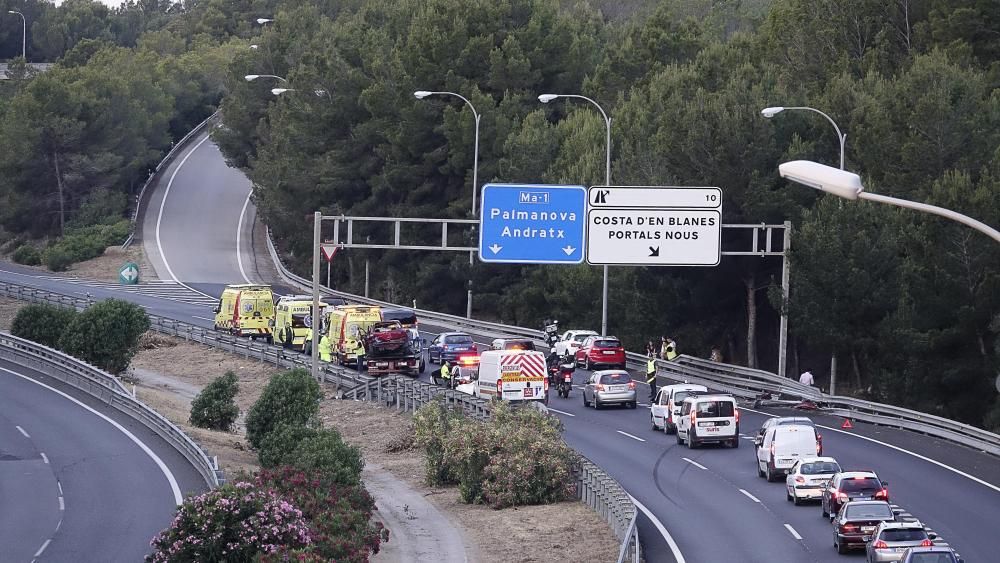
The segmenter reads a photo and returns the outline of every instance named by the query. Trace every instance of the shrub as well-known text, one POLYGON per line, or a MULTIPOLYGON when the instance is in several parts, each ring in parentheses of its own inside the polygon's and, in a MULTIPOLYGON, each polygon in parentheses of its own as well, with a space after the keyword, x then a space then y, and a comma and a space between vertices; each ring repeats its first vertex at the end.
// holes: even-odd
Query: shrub
MULTIPOLYGON (((111 225, 121 221, 128 207, 128 197, 125 193, 104 188, 97 188, 86 196, 66 226, 74 229, 83 228, 93 225, 111 225)), ((115 242, 104 245, 109 246, 115 242)))
POLYGON ((445 458, 449 467, 457 477, 460 496, 464 503, 483 503, 483 484, 485 476, 485 470, 491 459, 499 453, 504 444, 503 437, 496 434, 495 427, 476 421, 470 421, 462 431, 453 433, 445 446, 445 458))
POLYGON ((359 484, 364 463, 359 449, 344 442, 338 432, 332 429, 323 429, 318 431, 314 435, 303 438, 295 448, 291 455, 291 465, 299 469, 322 471, 328 478, 332 482, 345 485, 359 484))
POLYGON ((227 485, 188 500, 180 507, 170 527, 154 537, 151 542, 154 552, 146 557, 146 561, 157 562, 218 561, 252 561, 256 554, 274 552, 283 547, 298 548, 312 544, 311 533, 302 511, 270 490, 257 488, 250 482, 240 482, 233 485, 227 485))
POLYGON ((150 328, 149 318, 143 309, 137 305, 121 300, 107 299, 96 303, 77 315, 67 326, 60 339, 59 345, 61 349, 113 374, 120 373, 126 369, 137 350, 139 338, 150 328))
POLYGON ((265 435, 281 425, 319 427, 318 413, 320 400, 322 396, 318 383, 313 379, 308 371, 299 368, 277 374, 273 376, 259 398, 250 409, 246 422, 246 436, 252 447, 259 450, 265 435))
POLYGON ((225 431, 229 431, 239 415, 239 409, 235 402, 235 397, 239 389, 236 374, 228 370, 224 375, 215 379, 201 391, 192 402, 190 417, 191 424, 199 427, 225 431))
POLYGON ((316 428, 299 425, 279 424, 262 438, 258 452, 258 458, 262 467, 271 468, 283 465, 290 465, 293 459, 292 454, 302 440, 316 435, 318 431, 316 428))
POLYGON ((483 470, 482 497, 486 504, 494 508, 524 505, 553 503, 573 498, 575 493, 575 482, 572 469, 575 458, 574 452, 562 441, 539 439, 523 431, 507 437, 503 448, 493 455, 483 470))
POLYGON ((33 266, 41 264, 41 252, 35 247, 29 244, 25 244, 18 247, 14 252, 12 258, 15 263, 33 266))
POLYGON ((451 439, 452 429, 465 426, 466 422, 461 412, 455 409, 449 409, 438 399, 417 410, 414 415, 414 434, 417 445, 425 449, 425 481, 430 485, 434 486, 448 484, 454 484, 458 482, 456 469, 451 465, 445 454, 445 447, 451 439))
POLYGON ((66 271, 70 265, 74 262, 71 255, 63 248, 53 246, 45 250, 43 257, 44 262, 47 268, 54 272, 59 272, 66 271))
POLYGON ((11 328, 11 334, 53 348, 57 348, 62 334, 78 314, 74 309, 64 308, 46 304, 31 304, 20 309, 13 320, 11 328))
MULTIPOLYGON (((317 470, 301 470, 289 467, 283 467, 275 470, 264 469, 256 475, 257 486, 271 488, 294 505, 300 507, 312 530, 313 545, 301 550, 292 548, 284 553, 295 555, 289 559, 297 561, 299 552, 312 554, 303 561, 367 562, 370 555, 378 553, 381 542, 388 541, 389 533, 380 523, 371 521, 375 505, 374 501, 362 485, 346 485, 337 482, 336 478, 325 472, 317 470)), ((261 558, 262 561, 284 561, 280 551, 261 558)))

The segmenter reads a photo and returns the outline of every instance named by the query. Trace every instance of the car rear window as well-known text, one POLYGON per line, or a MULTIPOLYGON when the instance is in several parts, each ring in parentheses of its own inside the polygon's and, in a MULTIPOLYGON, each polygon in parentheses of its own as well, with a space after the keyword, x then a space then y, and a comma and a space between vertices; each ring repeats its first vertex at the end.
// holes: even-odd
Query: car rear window
POLYGON ((837 463, 831 462, 815 462, 811 463, 804 463, 801 468, 801 473, 804 475, 832 474, 840 471, 840 467, 837 463))
POLYGON ((527 350, 534 351, 535 349, 534 345, 532 341, 515 340, 513 341, 504 341, 504 349, 523 350, 527 350))
POLYGON ((860 505, 851 503, 846 506, 846 516, 850 519, 893 519, 893 515, 890 508, 887 504, 880 504, 860 505))
POLYGON ((606 340, 597 340, 593 343, 595 347, 606 348, 610 348, 621 347, 620 341, 616 340, 610 340, 604 339, 606 340))
POLYGON ((727 401, 702 401, 696 403, 697 413, 699 417, 734 417, 734 403, 727 401))
POLYGON ((931 552, 919 552, 915 553, 911 553, 909 561, 916 563, 954 563, 957 561, 950 553, 940 552, 935 553, 931 552))
POLYGON ((925 530, 919 529, 885 529, 879 538, 887 542, 919 542, 929 538, 925 530))
POLYGON ((573 337, 574 341, 578 342, 582 342, 592 335, 586 334, 578 334, 573 337))
POLYGON ((684 399, 691 395, 691 392, 687 391, 678 391, 674 393, 673 400, 676 406, 683 402, 684 399))
POLYGON ((628 383, 632 381, 631 377, 627 374, 621 373, 615 373, 613 374, 606 374, 601 376, 600 383, 605 384, 624 384, 628 383))
POLYGON ((842 480, 840 488, 842 492, 877 492, 881 487, 879 482, 873 478, 850 478, 842 480))
POLYGON ((467 335, 450 335, 445 337, 444 342, 448 344, 470 344, 474 342, 471 337, 467 335))

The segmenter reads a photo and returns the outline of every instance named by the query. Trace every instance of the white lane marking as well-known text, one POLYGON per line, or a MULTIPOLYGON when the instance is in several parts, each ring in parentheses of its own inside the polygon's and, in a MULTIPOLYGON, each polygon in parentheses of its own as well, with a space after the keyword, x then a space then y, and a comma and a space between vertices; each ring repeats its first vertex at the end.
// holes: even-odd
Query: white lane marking
POLYGON ((59 510, 64 512, 65 508, 64 497, 59 495, 58 499, 59 503, 59 510))
POLYGON ((707 467, 697 462, 686 457, 682 457, 682 461, 683 460, 701 469, 705 470, 709 469, 707 467))
POLYGON ((34 555, 36 558, 40 556, 51 542, 51 539, 47 539, 42 545, 39 549, 34 555))
POLYGON ((144 443, 128 430, 112 419, 69 395, 48 385, 16 372, 0 367, 0 371, 8 373, 40 386, 60 395, 109 423, 125 435, 145 452, 159 468, 168 481, 177 506, 183 504, 183 497, 178 484, 173 474, 163 461, 144 443))
POLYGON ((618 433, 633 439, 641 442, 645 442, 646 440, 626 432, 619 430, 617 430, 618 433))
POLYGON ((192 315, 192 318, 208 321, 213 322, 216 320, 212 318, 200 317, 202 316, 200 316, 192 315))
POLYGON ((662 523, 656 518, 654 514, 639 501, 630 495, 628 496, 636 506, 653 524, 661 534, 671 551, 676 563, 687 563, 681 552, 677 544, 662 523))
POLYGON ((159 250, 161 258, 172 280, 192 291, 206 297, 213 298, 211 296, 196 290, 180 281, 174 273, 167 259, 161 242, 160 229, 166 201, 176 176, 191 155, 205 142, 210 139, 208 135, 188 151, 175 169, 171 175, 163 195, 157 217, 155 233, 156 244, 159 250))
POLYGON ((739 491, 746 496, 756 503, 760 503, 761 501, 756 497, 744 489, 740 488, 739 491))
MULTIPOLYGON (((850 436, 856 438, 868 441, 909 455, 938 466, 949 471, 985 486, 997 492, 1000 492, 1000 487, 999 487, 951 466, 909 450, 884 442, 875 439, 845 431, 835 428, 821 425, 817 425, 818 427, 850 436)), ((767 413, 746 408, 742 408, 742 410, 755 413, 774 418, 778 416, 767 413)))
POLYGON ((548 406, 548 410, 554 412, 568 416, 573 417, 577 416, 576 415, 571 413, 566 412, 556 409, 549 407, 548 406))
POLYGON ((789 524, 785 523, 784 526, 793 536, 796 540, 801 540, 803 539, 801 535, 789 524))
POLYGON ((61 496, 64 494, 63 491, 61 484, 61 482, 57 481, 57 485, 59 490, 59 495, 61 496))
POLYGON ((251 199, 252 189, 246 199, 242 207, 237 225, 236 236, 236 252, 239 270, 243 278, 248 284, 252 283, 245 272, 241 252, 241 232, 247 209, 251 199))
POLYGON ((45 453, 44 452, 40 452, 40 455, 42 459, 45 464, 49 464, 49 461, 45 453))
POLYGON ((26 438, 30 439, 30 435, 21 427, 19 425, 15 425, 16 429, 26 438))

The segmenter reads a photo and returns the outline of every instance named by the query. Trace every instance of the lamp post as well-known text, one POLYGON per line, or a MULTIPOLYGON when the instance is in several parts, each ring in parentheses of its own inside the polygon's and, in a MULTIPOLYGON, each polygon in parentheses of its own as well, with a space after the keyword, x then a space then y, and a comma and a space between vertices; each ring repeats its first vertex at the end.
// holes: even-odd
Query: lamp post
POLYGON ((26 20, 24 15, 22 12, 14 10, 9 10, 9 14, 16 14, 20 16, 22 20, 22 58, 26 60, 26 20))
POLYGON ((860 177, 856 174, 810 161, 799 160, 779 164, 779 173, 783 178, 850 200, 863 199, 915 210, 937 215, 962 223, 987 235, 1000 243, 1000 232, 984 223, 954 211, 936 206, 872 193, 865 192, 860 177))
POLYGON ((845 156, 846 134, 842 134, 840 129, 834 120, 827 114, 817 109, 803 106, 795 107, 786 107, 779 106, 764 108, 760 113, 766 118, 770 118, 779 113, 786 110, 796 110, 811 111, 819 114, 826 118, 833 126, 837 135, 840 147, 840 169, 844 171, 845 165, 845 156))
MULTIPOLYGON (((471 205, 472 217, 476 218, 476 204, 478 185, 478 172, 479 140, 480 120, 481 116, 470 101, 465 97, 457 93, 442 91, 415 91, 414 96, 418 99, 423 99, 430 96, 452 96, 461 99, 468 107, 474 116, 475 124, 473 175, 472 190, 472 201, 471 205)), ((471 318, 472 304, 472 279, 468 280, 467 295, 467 318, 471 318)), ((474 253, 470 251, 469 258, 470 267, 473 265, 474 253)))
MULTIPOLYGON (((575 98, 584 100, 590 103, 598 109, 605 121, 606 127, 606 169, 605 184, 611 186, 611 119, 600 105, 595 101, 585 96, 573 94, 544 94, 538 96, 538 100, 543 103, 548 103, 558 98, 575 98)), ((602 312, 601 335, 607 336, 608 314, 608 266, 604 264, 603 269, 602 302, 602 312)))

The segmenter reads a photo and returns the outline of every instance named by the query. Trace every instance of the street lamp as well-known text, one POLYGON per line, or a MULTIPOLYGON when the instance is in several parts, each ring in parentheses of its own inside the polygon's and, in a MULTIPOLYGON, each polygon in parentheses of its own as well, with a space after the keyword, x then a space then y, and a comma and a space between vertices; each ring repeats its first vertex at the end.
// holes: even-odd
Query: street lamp
POLYGON ((24 15, 22 12, 14 10, 9 10, 9 14, 16 14, 20 16, 22 20, 22 58, 26 60, 26 20, 24 15))
MULTIPOLYGON (((298 89, 284 88, 274 88, 270 90, 273 95, 278 96, 286 92, 293 92, 298 91, 298 89)), ((312 91, 317 97, 321 97, 324 95, 330 96, 332 98, 327 90, 320 89, 316 89, 312 91)))
POLYGON ((262 25, 273 22, 274 20, 275 19, 261 18, 257 18, 255 23, 262 25))
MULTIPOLYGON (((595 101, 585 96, 572 94, 543 94, 538 96, 538 100, 542 103, 548 103, 558 98, 575 98, 584 100, 590 103, 598 109, 605 120, 606 126, 606 174, 605 185, 611 186, 611 119, 600 105, 595 101)), ((608 300, 608 266, 604 264, 603 269, 602 304, 602 314, 601 335, 607 336, 608 300)))
POLYGON ((981 222, 951 210, 935 206, 872 193, 865 192, 860 177, 856 174, 810 161, 799 160, 779 164, 779 173, 783 178, 850 200, 860 199, 879 202, 942 216, 964 224, 983 233, 1000 243, 1000 232, 981 222))
POLYGON ((253 81, 259 78, 273 78, 287 83, 288 82, 285 78, 275 75, 266 74, 262 75, 254 74, 249 74, 244 76, 245 80, 249 82, 253 81))
POLYGON ((255 44, 251 44, 250 46, 249 44, 249 48, 255 50, 259 49, 259 45, 255 44))
POLYGON ((762 116, 766 118, 770 118, 783 111, 788 110, 796 110, 811 111, 819 114, 826 118, 834 127, 837 135, 840 146, 840 169, 844 171, 845 165, 845 156, 846 134, 842 134, 836 122, 827 114, 815 108, 801 106, 799 107, 784 107, 779 106, 764 108, 761 112, 762 116))
MULTIPOLYGON (((478 170, 480 115, 470 101, 462 95, 456 93, 443 91, 415 91, 414 96, 421 100, 433 95, 444 96, 452 96, 461 99, 469 108, 474 115, 475 125, 474 155, 471 211, 472 209, 472 217, 476 218, 476 204, 478 185, 478 170)), ((472 300, 472 282, 470 278, 468 282, 467 313, 467 318, 471 318, 472 300)), ((473 253, 469 252, 470 266, 473 264, 473 253)))

